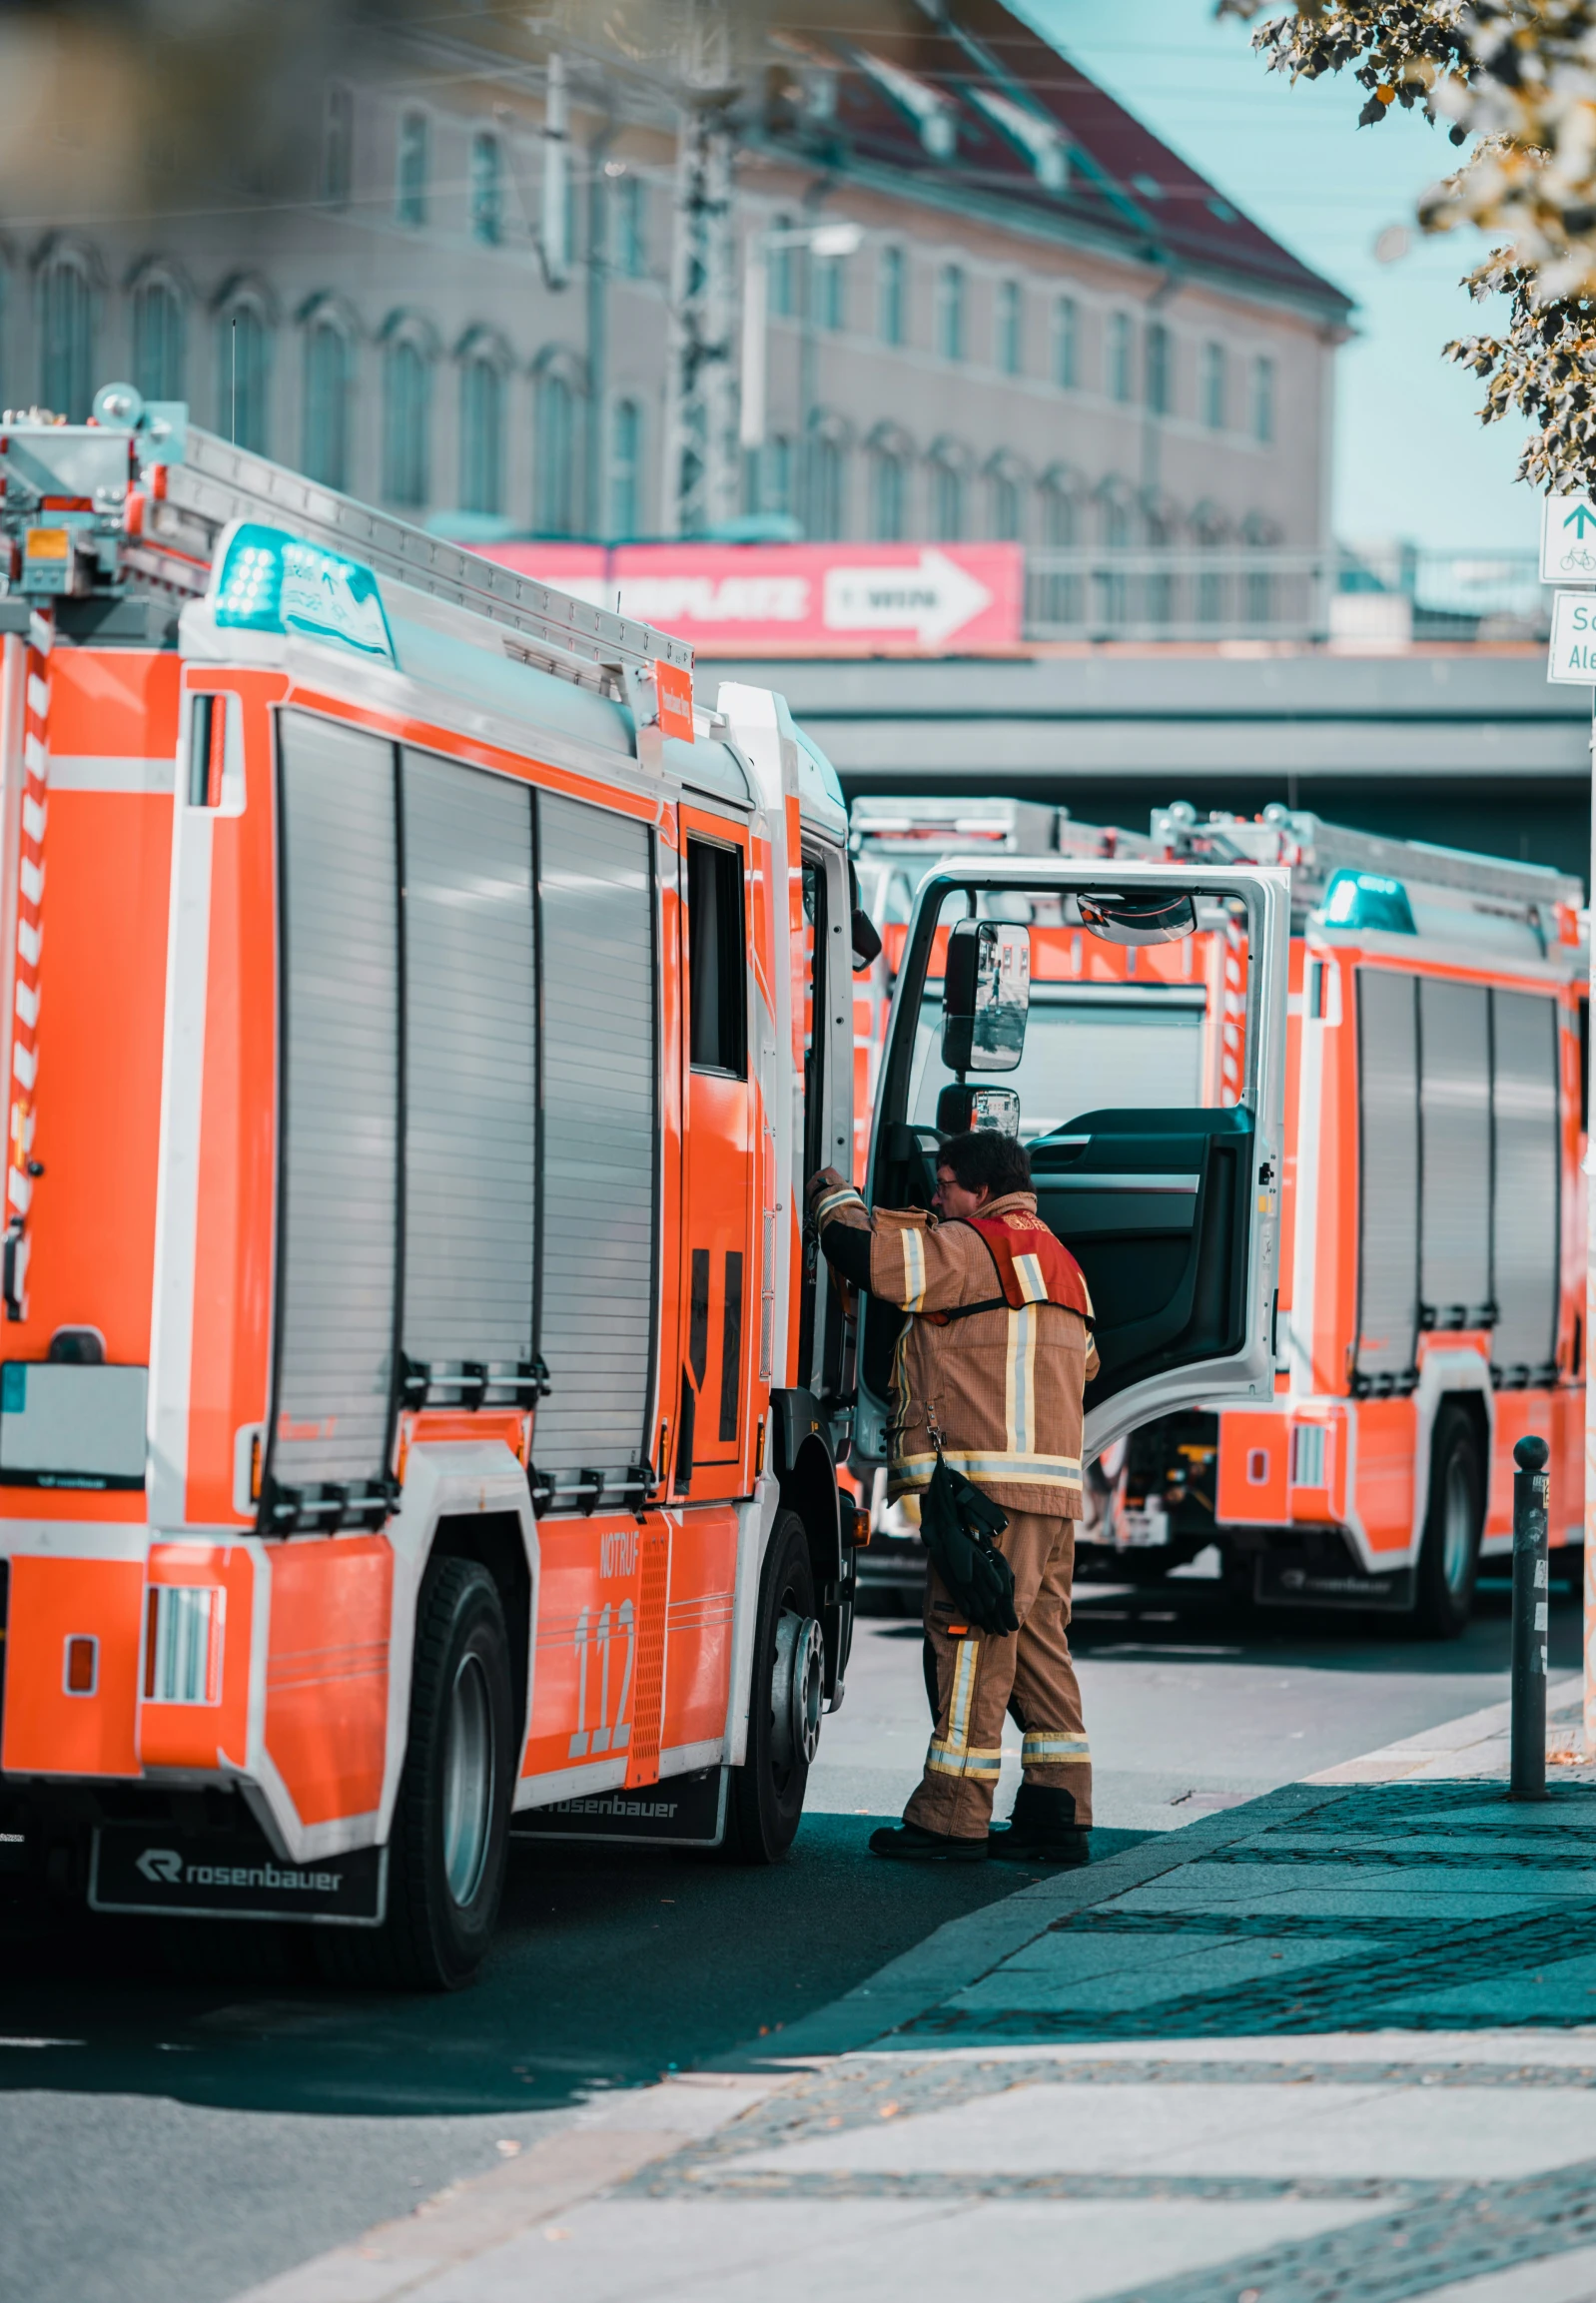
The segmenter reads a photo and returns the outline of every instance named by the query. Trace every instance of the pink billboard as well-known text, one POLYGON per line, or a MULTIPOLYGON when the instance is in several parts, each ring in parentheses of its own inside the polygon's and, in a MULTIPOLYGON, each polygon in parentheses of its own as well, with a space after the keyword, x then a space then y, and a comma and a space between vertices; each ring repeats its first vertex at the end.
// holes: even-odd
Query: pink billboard
POLYGON ((480 545, 484 555, 577 596, 638 618, 689 641, 702 656, 820 656, 1000 653, 1019 647, 1022 634, 1024 553, 1018 544, 643 544, 612 547, 529 541, 480 545))

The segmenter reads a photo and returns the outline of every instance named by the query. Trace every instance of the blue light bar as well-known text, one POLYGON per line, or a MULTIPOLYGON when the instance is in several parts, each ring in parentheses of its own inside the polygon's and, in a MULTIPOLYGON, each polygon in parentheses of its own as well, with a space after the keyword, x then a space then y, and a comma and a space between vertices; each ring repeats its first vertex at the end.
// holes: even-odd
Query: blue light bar
POLYGON ((213 580, 211 596, 214 620, 219 627, 274 633, 296 632, 347 646, 364 655, 396 662, 395 648, 375 573, 362 563, 263 522, 240 522, 233 530, 213 580))
POLYGON ((1401 880, 1342 867, 1331 875, 1320 912, 1325 925, 1415 936, 1416 928, 1407 891, 1401 880))

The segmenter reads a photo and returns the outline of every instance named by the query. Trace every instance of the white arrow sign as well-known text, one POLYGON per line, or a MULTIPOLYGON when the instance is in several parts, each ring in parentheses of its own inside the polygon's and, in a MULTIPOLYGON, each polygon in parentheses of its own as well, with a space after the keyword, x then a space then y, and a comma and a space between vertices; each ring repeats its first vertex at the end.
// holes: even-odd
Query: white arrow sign
POLYGON ((1555 595, 1548 661, 1548 680, 1555 683, 1596 685, 1596 595, 1586 592, 1560 591, 1555 595))
POLYGON ((1542 511, 1540 581, 1547 583, 1596 583, 1596 501, 1586 494, 1555 494, 1544 498, 1542 511))
POLYGON ((922 552, 917 566, 837 567, 825 572, 822 622, 828 630, 869 632, 913 631, 922 646, 937 646, 991 605, 992 593, 970 573, 934 548, 922 552))

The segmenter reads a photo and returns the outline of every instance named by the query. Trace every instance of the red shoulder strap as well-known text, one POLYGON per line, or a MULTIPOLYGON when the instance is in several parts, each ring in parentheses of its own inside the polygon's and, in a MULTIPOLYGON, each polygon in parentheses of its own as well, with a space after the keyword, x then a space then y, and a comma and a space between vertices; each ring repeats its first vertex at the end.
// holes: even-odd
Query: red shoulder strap
POLYGON ((1018 1210, 1003 1216, 965 1218, 986 1243, 993 1254, 1006 1299, 1011 1307, 1044 1300, 1069 1308, 1090 1321, 1095 1314, 1085 1276, 1074 1256, 1039 1217, 1018 1210))

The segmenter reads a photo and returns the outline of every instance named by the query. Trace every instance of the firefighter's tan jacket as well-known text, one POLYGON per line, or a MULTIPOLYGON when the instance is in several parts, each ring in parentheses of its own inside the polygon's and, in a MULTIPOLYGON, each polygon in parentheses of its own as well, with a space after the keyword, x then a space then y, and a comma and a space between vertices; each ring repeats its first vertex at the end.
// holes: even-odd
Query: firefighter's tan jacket
MULTIPOLYGON (((935 1315, 1003 1296, 993 1254, 976 1230, 959 1221, 942 1222, 924 1210, 868 1210, 858 1191, 841 1184, 819 1196, 813 1212, 821 1230, 833 1221, 871 1230, 870 1292, 910 1313, 894 1354, 889 1493, 894 1498, 926 1488, 936 1461, 928 1410, 939 1427, 945 1459, 1005 1509, 1076 1518, 1082 1511, 1083 1390, 1099 1363, 1086 1321, 1072 1309, 1046 1301, 980 1311, 941 1324, 935 1315)), ((985 1203, 982 1218, 1036 1212, 1035 1194, 1019 1191, 985 1203)))

